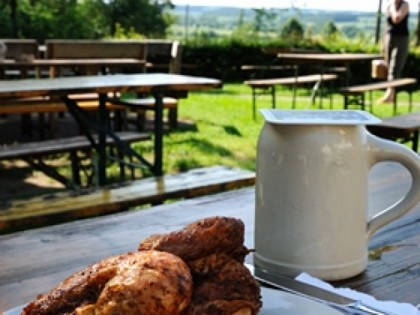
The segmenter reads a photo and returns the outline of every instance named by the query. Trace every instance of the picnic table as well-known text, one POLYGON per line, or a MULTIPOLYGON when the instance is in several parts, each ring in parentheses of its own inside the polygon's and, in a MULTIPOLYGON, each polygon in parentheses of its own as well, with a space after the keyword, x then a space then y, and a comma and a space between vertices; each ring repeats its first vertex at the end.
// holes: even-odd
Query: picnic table
POLYGON ((330 72, 331 69, 326 68, 337 64, 345 66, 345 84, 349 85, 351 78, 350 64, 364 62, 382 58, 382 55, 378 54, 354 53, 280 53, 276 56, 282 62, 296 65, 296 76, 299 71, 299 66, 302 64, 306 65, 309 64, 313 64, 319 66, 319 70, 322 75, 325 72, 330 72))
MULTIPOLYGON (((66 277, 90 264, 109 256, 136 250, 139 242, 152 234, 177 230, 198 219, 218 215, 235 217, 243 220, 245 224, 245 244, 249 249, 254 247, 254 224, 255 186, 231 191, 152 207, 152 208, 106 216, 0 236, 0 310, 4 311, 22 305, 34 299, 37 294, 47 291, 66 277)), ((408 214, 377 231, 369 243, 370 257, 367 269, 361 274, 353 278, 333 283, 336 287, 349 287, 372 295, 378 299, 412 303, 414 305, 420 304, 420 296, 417 291, 420 286, 420 204, 417 204, 408 214)), ((398 200, 406 193, 411 183, 407 171, 396 163, 385 162, 374 166, 369 177, 369 189, 372 194, 369 205, 369 216, 373 215, 376 209, 382 209, 398 200)), ((248 255, 246 261, 252 264, 252 255, 248 255)))
POLYGON ((163 122, 162 113, 164 96, 168 93, 175 93, 181 97, 186 97, 189 91, 217 88, 222 85, 219 80, 207 78, 172 74, 153 74, 143 73, 141 74, 127 74, 92 76, 65 77, 42 79, 4 80, 0 86, 0 100, 13 100, 31 97, 49 97, 61 99, 66 105, 70 113, 75 119, 84 133, 98 153, 98 182, 100 186, 106 184, 106 136, 111 137, 116 144, 152 171, 154 175, 162 175, 163 171, 163 122), (154 162, 150 163, 122 142, 111 128, 107 124, 107 104, 109 94, 117 95, 123 92, 145 93, 153 96, 156 102, 154 130, 154 162), (99 107, 99 119, 92 119, 78 105, 77 99, 70 98, 69 95, 76 94, 91 94, 96 93, 98 97, 99 107), (94 140, 93 133, 98 133, 98 141, 94 140))

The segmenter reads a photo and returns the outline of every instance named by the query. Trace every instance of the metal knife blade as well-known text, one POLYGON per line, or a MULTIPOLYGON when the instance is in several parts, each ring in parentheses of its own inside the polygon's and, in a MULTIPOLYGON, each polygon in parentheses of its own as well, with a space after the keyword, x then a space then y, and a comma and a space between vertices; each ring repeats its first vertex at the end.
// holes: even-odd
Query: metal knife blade
POLYGON ((396 315, 394 314, 384 312, 365 305, 360 301, 354 300, 318 287, 284 276, 267 272, 267 271, 252 265, 246 264, 247 267, 258 281, 262 283, 282 290, 287 292, 296 294, 328 305, 342 311, 346 312, 347 314, 364 315, 396 315))

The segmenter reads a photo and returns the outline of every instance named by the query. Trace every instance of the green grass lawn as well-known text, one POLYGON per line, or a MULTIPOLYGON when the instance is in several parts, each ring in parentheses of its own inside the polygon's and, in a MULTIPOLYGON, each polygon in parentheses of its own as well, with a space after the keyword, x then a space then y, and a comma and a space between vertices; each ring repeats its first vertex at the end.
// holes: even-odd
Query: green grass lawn
MULTIPOLYGON (((238 167, 255 171, 256 147, 258 137, 264 122, 263 118, 258 111, 256 120, 253 119, 251 89, 243 84, 225 84, 222 89, 202 92, 191 92, 187 99, 180 100, 179 113, 180 125, 178 129, 166 134, 164 138, 164 173, 172 173, 194 168, 219 164, 238 167)), ((287 89, 278 89, 276 94, 277 98, 277 108, 286 109, 291 109, 292 99, 292 91, 287 89)), ((315 106, 311 105, 309 92, 302 89, 298 93, 297 109, 318 109, 318 102, 315 106)), ((381 118, 392 116, 392 104, 373 104, 373 114, 381 118)), ((408 94, 400 93, 398 98, 399 102, 398 114, 408 113, 408 94)), ((257 102, 258 108, 271 108, 271 99, 268 95, 259 97, 257 102)), ((333 94, 333 109, 343 109, 343 97, 338 94, 333 94)), ((418 92, 413 94, 414 100, 413 112, 420 110, 420 96, 418 92)), ((140 143, 137 149, 148 153, 150 158, 153 148, 140 143)), ((323 104, 324 109, 329 109, 329 99, 324 97, 323 104)), ((379 91, 373 94, 373 100, 377 99, 383 94, 379 91)))

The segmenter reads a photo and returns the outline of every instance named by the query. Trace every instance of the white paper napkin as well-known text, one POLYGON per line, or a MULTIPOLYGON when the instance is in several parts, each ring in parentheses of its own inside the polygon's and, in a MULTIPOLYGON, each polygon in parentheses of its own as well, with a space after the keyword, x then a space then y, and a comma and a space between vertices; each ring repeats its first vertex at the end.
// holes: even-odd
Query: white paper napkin
POLYGON ((370 295, 363 293, 347 288, 336 288, 329 284, 325 282, 306 273, 302 273, 296 277, 296 280, 316 286, 352 299, 358 300, 362 302, 367 305, 382 311, 397 315, 420 315, 420 312, 418 308, 420 305, 416 307, 411 304, 407 303, 403 303, 394 301, 380 301, 376 299, 370 295))

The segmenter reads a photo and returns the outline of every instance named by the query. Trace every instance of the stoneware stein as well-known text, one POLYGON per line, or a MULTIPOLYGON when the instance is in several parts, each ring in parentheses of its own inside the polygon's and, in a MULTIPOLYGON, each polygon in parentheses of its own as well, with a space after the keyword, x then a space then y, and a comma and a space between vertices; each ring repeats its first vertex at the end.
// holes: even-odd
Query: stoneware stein
POLYGON ((398 143, 378 138, 367 131, 364 125, 377 123, 381 121, 367 112, 352 110, 268 110, 262 110, 265 122, 258 139, 256 181, 255 246, 254 264, 271 272, 294 276, 303 271, 325 280, 337 280, 352 277, 362 272, 367 267, 368 247, 369 238, 376 230, 403 215, 416 205, 420 198, 420 159, 417 153, 398 143), (368 174, 373 165, 382 161, 391 161, 400 163, 411 173, 412 183, 408 193, 398 202, 368 220, 368 174))

